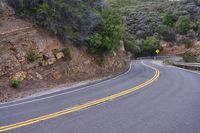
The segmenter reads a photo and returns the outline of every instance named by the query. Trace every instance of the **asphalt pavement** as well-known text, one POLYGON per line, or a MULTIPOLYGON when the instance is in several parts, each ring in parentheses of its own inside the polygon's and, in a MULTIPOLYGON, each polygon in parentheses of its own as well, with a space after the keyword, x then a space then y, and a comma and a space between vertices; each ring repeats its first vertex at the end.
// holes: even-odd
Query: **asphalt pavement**
POLYGON ((162 66, 151 63, 151 61, 144 61, 144 63, 158 69, 160 73, 159 78, 151 78, 155 75, 156 71, 144 65, 139 61, 134 61, 129 72, 110 80, 83 88, 77 88, 72 91, 67 90, 63 92, 52 94, 37 98, 0 105, 0 132, 15 133, 200 133, 200 75, 198 74, 176 68, 162 66), (150 82, 150 84, 145 85, 128 94, 118 97, 108 101, 96 104, 80 109, 76 109, 79 105, 83 105, 89 101, 93 101, 114 95, 145 83, 146 82, 150 82), (74 106, 77 111, 72 111, 66 114, 56 116, 52 118, 50 114, 61 111, 74 106), (14 124, 29 120, 27 125, 18 127, 14 124), (37 122, 33 119, 47 115, 49 119, 44 118, 37 122), (4 132, 3 129, 7 129, 4 132))

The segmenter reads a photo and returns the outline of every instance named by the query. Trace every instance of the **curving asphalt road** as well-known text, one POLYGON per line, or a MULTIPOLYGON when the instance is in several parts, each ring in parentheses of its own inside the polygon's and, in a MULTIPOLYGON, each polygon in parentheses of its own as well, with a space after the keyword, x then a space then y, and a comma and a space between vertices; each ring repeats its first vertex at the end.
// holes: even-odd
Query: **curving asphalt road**
POLYGON ((149 61, 143 61, 154 68, 147 67, 139 61, 134 61, 130 70, 126 73, 116 78, 83 88, 76 88, 73 90, 67 90, 63 92, 52 94, 37 98, 0 105, 0 132, 13 133, 200 133, 200 75, 195 73, 190 72, 175 68, 161 66, 154 64, 149 61))

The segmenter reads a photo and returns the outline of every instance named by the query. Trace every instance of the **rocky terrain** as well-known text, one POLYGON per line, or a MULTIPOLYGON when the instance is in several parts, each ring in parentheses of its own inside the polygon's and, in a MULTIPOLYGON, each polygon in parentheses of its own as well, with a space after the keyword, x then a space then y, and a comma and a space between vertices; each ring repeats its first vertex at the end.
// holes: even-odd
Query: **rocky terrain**
MULTIPOLYGON (((86 47, 76 47, 72 41, 61 42, 56 36, 52 36, 47 30, 34 25, 34 24, 29 21, 16 17, 15 12, 11 7, 7 5, 5 1, 0 1, 0 9, 1 14, 0 21, 1 22, 0 29, 0 98, 0 102, 12 100, 20 97, 24 97, 41 91, 48 90, 58 85, 65 84, 70 84, 90 79, 91 80, 98 79, 107 76, 119 73, 123 71, 127 68, 130 61, 131 54, 126 52, 124 48, 123 41, 121 42, 119 47, 114 51, 110 53, 105 54, 104 57, 105 60, 100 60, 96 55, 88 54, 86 47), (15 80, 22 81, 20 85, 16 90, 10 86, 10 80, 15 80), (29 60, 34 58, 29 55, 33 55, 38 57, 38 59, 34 61, 29 60)), ((94 6, 99 6, 97 1, 97 3, 92 3, 96 5, 94 6)))

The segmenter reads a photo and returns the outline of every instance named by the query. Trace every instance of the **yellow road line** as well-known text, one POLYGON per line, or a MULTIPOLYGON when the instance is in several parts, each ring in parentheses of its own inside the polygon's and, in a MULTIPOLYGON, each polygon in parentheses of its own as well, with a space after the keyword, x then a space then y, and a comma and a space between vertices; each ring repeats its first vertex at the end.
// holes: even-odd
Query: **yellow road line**
POLYGON ((152 83, 157 80, 160 74, 159 70, 153 67, 146 64, 145 65, 143 61, 141 63, 145 66, 152 69, 155 73, 153 77, 147 81, 142 84, 139 85, 127 90, 114 94, 110 96, 105 97, 97 100, 92 101, 71 107, 64 110, 42 116, 38 117, 28 120, 14 124, 12 124, 5 126, 1 126, 0 128, 0 132, 2 132, 18 128, 32 124, 47 120, 64 115, 81 110, 86 108, 100 104, 105 102, 108 101, 118 98, 131 93, 144 87, 152 83))

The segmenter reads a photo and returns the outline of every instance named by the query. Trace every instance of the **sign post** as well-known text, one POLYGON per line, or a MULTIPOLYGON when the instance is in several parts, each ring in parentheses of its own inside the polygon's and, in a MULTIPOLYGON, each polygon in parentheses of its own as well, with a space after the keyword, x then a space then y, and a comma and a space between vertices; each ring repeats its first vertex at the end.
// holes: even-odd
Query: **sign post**
MULTIPOLYGON (((160 52, 160 51, 161 50, 157 49, 156 48, 155 52, 157 56, 160 52)), ((156 60, 156 55, 155 57, 154 59, 156 60)))

